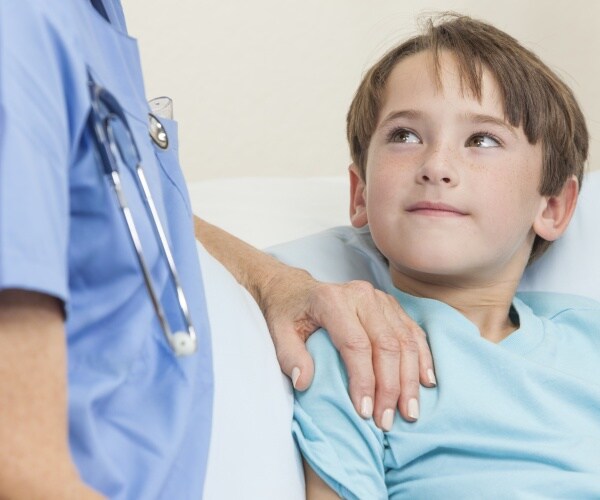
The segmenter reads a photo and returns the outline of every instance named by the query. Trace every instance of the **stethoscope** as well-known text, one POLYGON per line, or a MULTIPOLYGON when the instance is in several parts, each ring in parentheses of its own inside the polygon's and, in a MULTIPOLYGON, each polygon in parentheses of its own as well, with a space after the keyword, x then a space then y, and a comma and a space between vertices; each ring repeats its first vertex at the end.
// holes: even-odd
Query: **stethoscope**
MULTIPOLYGON (((88 73, 88 82, 91 101, 91 109, 89 120, 104 174, 113 189, 131 240, 144 279, 145 285, 166 339, 174 353, 178 356, 190 355, 196 351, 197 345, 196 333, 190 315, 187 301, 179 279, 172 253, 154 203, 141 162, 141 157, 124 111, 114 96, 104 88, 94 82, 88 73), (164 311, 156 292, 143 252, 141 241, 123 190, 119 166, 118 157, 135 173, 136 182, 140 191, 163 256, 167 262, 171 279, 175 289, 179 306, 187 331, 172 332, 164 311)), ((168 148, 168 136, 164 127, 156 116, 149 112, 149 129, 152 140, 162 149, 168 148)))

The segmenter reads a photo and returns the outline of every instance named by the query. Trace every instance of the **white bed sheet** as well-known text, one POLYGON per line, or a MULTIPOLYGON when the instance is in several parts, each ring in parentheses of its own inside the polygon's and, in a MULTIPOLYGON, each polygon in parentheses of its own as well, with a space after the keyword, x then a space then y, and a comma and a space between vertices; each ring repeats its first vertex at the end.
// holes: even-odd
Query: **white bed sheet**
POLYGON ((267 327, 258 307, 252 298, 217 261, 198 244, 212 334, 214 379, 213 425, 203 500, 281 500, 301 500, 305 498, 304 481, 300 458, 291 434, 293 399, 291 385, 279 368, 267 327))

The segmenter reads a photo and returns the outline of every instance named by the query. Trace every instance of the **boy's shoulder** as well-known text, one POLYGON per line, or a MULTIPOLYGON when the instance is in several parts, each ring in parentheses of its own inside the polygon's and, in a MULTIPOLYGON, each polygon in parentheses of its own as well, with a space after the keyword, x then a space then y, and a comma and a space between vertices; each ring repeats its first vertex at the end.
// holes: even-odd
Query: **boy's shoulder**
POLYGON ((325 329, 321 328, 316 331, 307 339, 306 346, 315 363, 315 378, 330 380, 341 378, 347 383, 347 374, 339 352, 325 329))
POLYGON ((585 381, 587 385, 591 384, 599 387, 600 373, 599 363, 600 359, 600 303, 590 298, 574 295, 549 292, 524 292, 517 295, 541 321, 543 335, 538 346, 527 355, 532 361, 536 360, 544 366, 548 366, 563 373, 585 381))
POLYGON ((591 298, 577 295, 552 292, 519 292, 515 295, 531 308, 535 315, 552 320, 562 315, 571 314, 591 315, 597 317, 600 324, 600 303, 591 298))

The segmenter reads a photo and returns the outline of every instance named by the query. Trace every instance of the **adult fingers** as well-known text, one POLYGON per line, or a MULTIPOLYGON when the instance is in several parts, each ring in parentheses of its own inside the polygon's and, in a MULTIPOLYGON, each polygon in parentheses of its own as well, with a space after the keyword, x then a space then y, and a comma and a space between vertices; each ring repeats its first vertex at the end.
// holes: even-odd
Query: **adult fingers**
POLYGON ((370 343, 366 334, 363 329, 356 324, 349 324, 344 328, 347 333, 341 343, 336 345, 344 362, 348 374, 349 392, 350 397, 357 412, 364 418, 368 418, 373 417, 375 385, 375 377, 372 362, 372 352, 370 343))
MULTIPOLYGON (((374 406, 374 418, 376 425, 385 430, 391 430, 395 413, 401 392, 401 374, 409 375, 418 380, 418 357, 416 372, 407 371, 401 372, 401 355, 405 349, 413 347, 404 342, 403 330, 404 325, 397 313, 398 306, 395 299, 380 291, 374 289, 372 299, 373 303, 372 307, 366 308, 359 314, 371 344, 373 353, 372 359, 376 382, 376 388, 374 406)), ((412 352, 407 357, 412 358, 412 352)), ((410 365, 414 371, 414 365, 410 365)))
POLYGON ((340 353, 348 374, 349 388, 349 395, 357 412, 365 418, 370 418, 373 414, 375 395, 375 377, 373 366, 371 343, 357 312, 357 304, 364 303, 373 292, 373 287, 367 283, 359 282, 353 282, 343 285, 321 287, 318 305, 327 304, 327 309, 315 314, 317 322, 325 327, 332 341, 340 353))
POLYGON ((432 357, 423 331, 404 311, 396 299, 374 288, 369 283, 356 281, 341 285, 323 285, 318 287, 312 317, 316 323, 325 327, 344 360, 349 379, 349 393, 357 412, 366 418, 373 414, 376 424, 383 429, 391 429, 396 407, 407 421, 414 421, 419 416, 419 381, 427 386, 435 385, 432 357))
MULTIPOLYGON (((396 407, 406 421, 415 421, 419 416, 419 381, 427 386, 435 385, 433 362, 424 332, 404 311, 394 298, 383 292, 367 288, 362 293, 357 315, 370 342, 372 354, 372 363, 375 380, 374 418, 376 424, 386 431, 392 427, 396 407)), ((352 367, 348 366, 349 373, 352 367)))

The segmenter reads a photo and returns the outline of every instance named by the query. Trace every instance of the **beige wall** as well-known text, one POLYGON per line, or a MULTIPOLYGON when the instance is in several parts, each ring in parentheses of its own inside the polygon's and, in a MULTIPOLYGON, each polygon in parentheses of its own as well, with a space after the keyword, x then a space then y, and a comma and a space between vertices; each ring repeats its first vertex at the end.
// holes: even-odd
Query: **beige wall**
POLYGON ((415 32, 415 16, 422 11, 455 10, 487 20, 510 33, 536 52, 562 75, 575 92, 586 114, 593 139, 590 165, 600 168, 599 147, 594 138, 600 137, 600 99, 596 93, 600 86, 600 0, 411 0, 256 0, 252 1, 202 0, 123 0, 131 34, 139 39, 146 80, 148 98, 167 94, 174 99, 175 115, 180 124, 181 159, 188 181, 217 177, 257 175, 336 175, 344 173, 349 160, 344 134, 346 109, 365 69, 389 46, 415 32))

